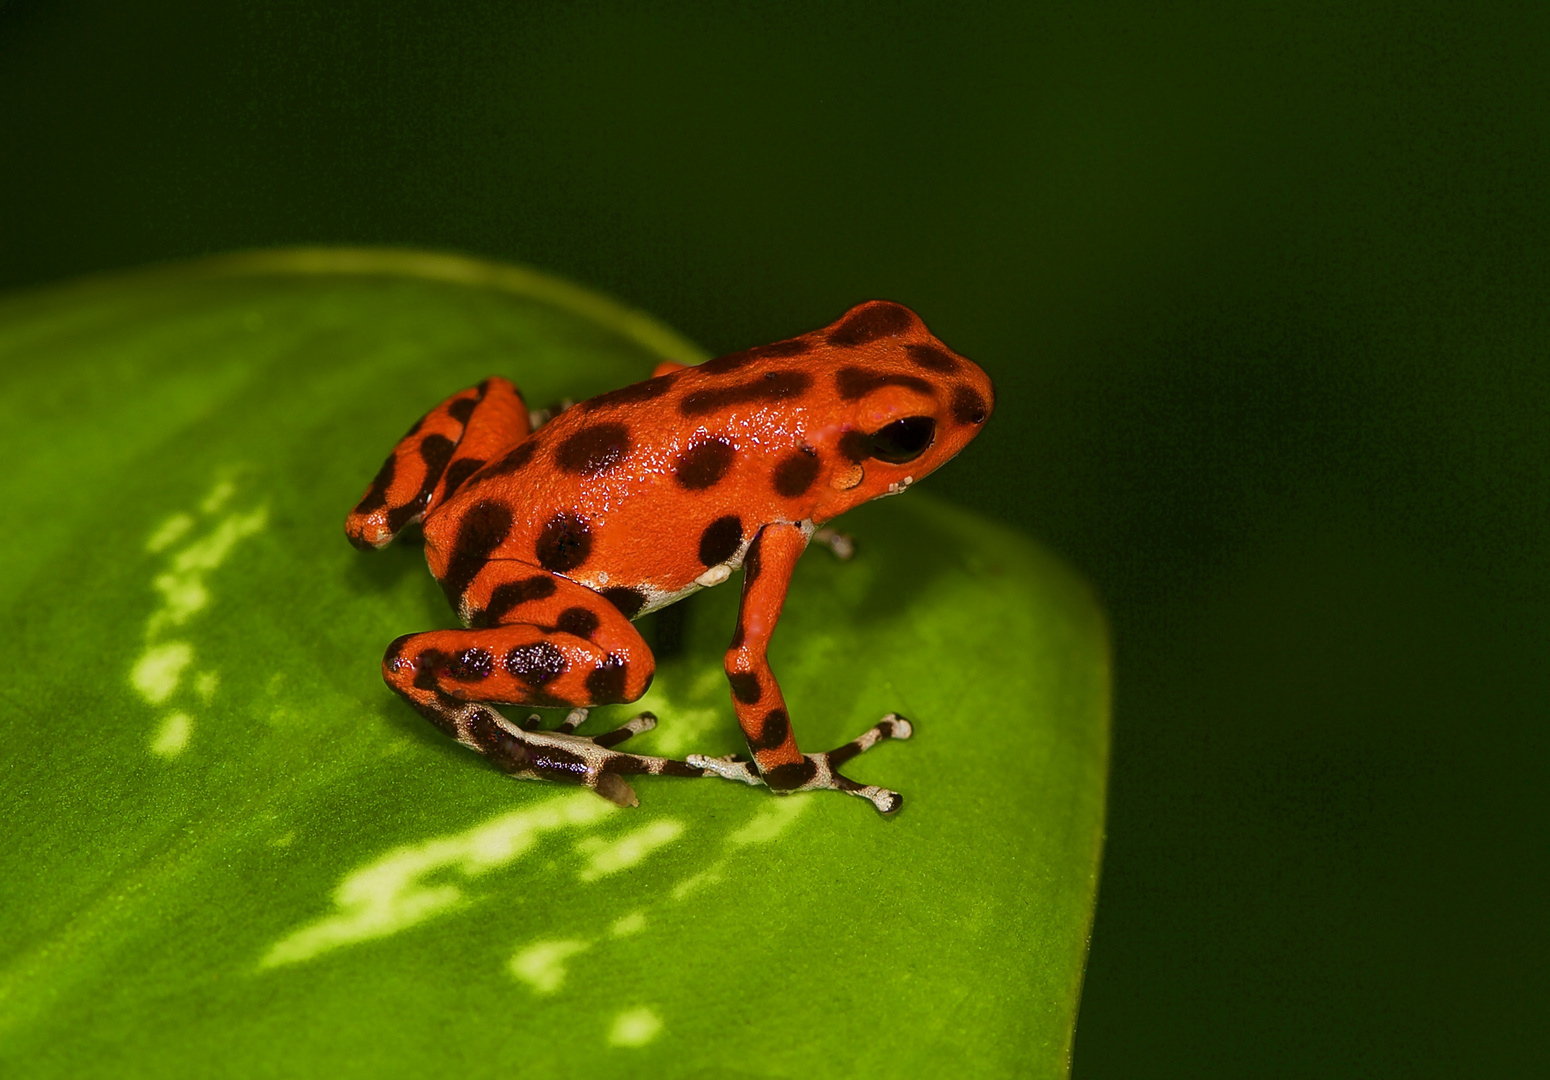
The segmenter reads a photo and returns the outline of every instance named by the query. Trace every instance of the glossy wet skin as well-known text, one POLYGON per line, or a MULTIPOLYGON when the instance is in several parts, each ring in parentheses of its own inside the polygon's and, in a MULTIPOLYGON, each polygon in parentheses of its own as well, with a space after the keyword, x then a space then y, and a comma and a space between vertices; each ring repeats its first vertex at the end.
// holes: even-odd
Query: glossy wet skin
POLYGON ((509 466, 497 461, 472 477, 447 504, 425 521, 428 561, 439 578, 452 558, 463 518, 493 500, 512 511, 513 527, 487 558, 534 562, 596 590, 626 587, 641 589, 647 601, 629 616, 669 603, 714 565, 730 561, 733 568, 760 526, 772 522, 826 522, 846 510, 923 477, 962 450, 988 416, 993 402, 990 380, 978 367, 948 350, 902 307, 879 304, 848 324, 662 375, 571 408, 534 434, 509 466), (910 417, 928 417, 934 430, 919 456, 895 464, 872 455, 870 434, 910 417), (588 545, 585 559, 571 566, 575 549, 557 556, 539 549, 548 522, 568 511, 578 519, 566 530, 588 545), (902 335, 869 336, 902 324, 902 335))
POLYGON ((778 617, 792 566, 816 528, 859 503, 902 491, 950 459, 978 434, 994 406, 993 388, 985 372, 938 341, 908 308, 879 300, 858 306, 825 329, 690 367, 664 363, 653 378, 578 404, 529 435, 526 408, 512 384, 493 378, 444 402, 406 436, 346 525, 357 547, 380 546, 423 513, 427 562, 465 623, 485 631, 444 631, 396 641, 384 668, 389 683, 430 719, 487 755, 457 702, 498 702, 582 706, 635 699, 650 681, 650 654, 626 620, 724 580, 746 560, 744 607, 726 663, 740 720, 756 758, 752 776, 776 786, 811 787, 822 768, 809 775, 762 651, 778 617), (796 783, 777 785, 771 771, 784 767, 796 783))

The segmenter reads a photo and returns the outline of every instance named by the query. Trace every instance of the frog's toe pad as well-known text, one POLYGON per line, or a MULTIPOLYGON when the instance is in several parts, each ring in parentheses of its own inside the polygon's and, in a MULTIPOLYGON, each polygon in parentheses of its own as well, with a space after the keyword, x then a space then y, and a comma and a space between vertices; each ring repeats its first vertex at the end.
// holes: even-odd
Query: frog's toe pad
POLYGON ((639 807, 639 799, 633 789, 618 773, 605 771, 599 774, 594 788, 600 796, 621 807, 639 807))
POLYGON ((886 816, 894 814, 902 807, 904 800, 902 794, 881 787, 856 785, 853 789, 845 785, 854 783, 843 777, 836 776, 836 789, 865 798, 872 802, 878 812, 886 816))

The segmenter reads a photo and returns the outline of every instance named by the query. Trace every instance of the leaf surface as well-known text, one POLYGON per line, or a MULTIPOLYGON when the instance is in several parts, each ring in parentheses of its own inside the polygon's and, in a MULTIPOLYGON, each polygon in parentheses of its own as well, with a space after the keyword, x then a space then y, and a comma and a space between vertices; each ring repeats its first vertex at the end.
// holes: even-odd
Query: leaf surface
MULTIPOLYGON (((621 811, 588 792, 508 779, 434 730, 382 686, 378 657, 396 635, 455 623, 413 543, 363 555, 345 543, 341 523, 395 440, 432 403, 494 372, 514 377, 533 405, 590 395, 643 378, 659 358, 698 361, 703 354, 647 317, 533 271, 423 253, 304 250, 225 257, 17 295, 0 302, 0 486, 9 525, 0 536, 0 610, 7 648, 0 797, 7 833, 0 884, 0 1061, 9 1075, 659 1075, 664 1076, 1065 1075, 1095 897, 1107 758, 1109 673, 1105 624, 1087 588, 1056 560, 1011 531, 915 491, 846 516, 860 553, 846 564, 815 548, 801 562, 771 654, 805 749, 833 747, 895 709, 916 722, 916 738, 867 753, 846 772, 905 792, 908 806, 893 821, 833 793, 783 798, 728 782, 640 778, 641 808, 621 811)), ((597 710, 593 730, 646 706, 662 719, 638 748, 672 756, 742 749, 719 662, 736 614, 736 584, 694 596, 673 621, 643 628, 665 646, 654 687, 638 706, 597 710)))

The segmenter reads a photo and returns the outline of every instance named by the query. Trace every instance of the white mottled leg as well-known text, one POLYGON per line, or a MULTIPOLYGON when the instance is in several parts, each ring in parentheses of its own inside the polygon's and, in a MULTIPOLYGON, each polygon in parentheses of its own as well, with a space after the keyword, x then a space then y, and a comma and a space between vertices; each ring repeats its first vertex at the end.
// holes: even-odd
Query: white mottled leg
MULTIPOLYGON (((642 713, 621 727, 595 737, 577 735, 568 730, 545 731, 513 724, 489 705, 458 701, 442 694, 429 702, 415 706, 440 728, 489 758, 500 770, 515 776, 578 784, 593 788, 603 797, 621 806, 638 806, 638 799, 623 775, 642 774, 699 777, 708 775, 706 770, 675 759, 623 753, 608 748, 656 725, 653 714, 642 713)), ((565 720, 573 727, 585 716, 574 720, 574 713, 565 720)))
POLYGON ((658 724, 654 714, 648 711, 639 714, 620 727, 591 737, 594 743, 605 748, 613 747, 636 735, 653 729, 658 724))
POLYGON ((730 755, 723 757, 710 757, 703 755, 687 755, 686 762, 690 765, 729 780, 739 781, 754 786, 762 785, 763 781, 752 761, 739 755, 730 755))
POLYGON ((557 733, 569 734, 586 721, 590 711, 586 708, 573 708, 555 729, 557 733))

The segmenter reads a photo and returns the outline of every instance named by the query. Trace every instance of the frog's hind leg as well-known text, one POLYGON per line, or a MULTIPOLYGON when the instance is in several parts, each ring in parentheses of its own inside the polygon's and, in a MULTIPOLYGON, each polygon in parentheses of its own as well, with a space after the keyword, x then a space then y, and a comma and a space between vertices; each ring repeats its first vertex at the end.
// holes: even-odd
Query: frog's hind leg
MULTIPOLYGON (((679 760, 619 752, 612 748, 634 735, 655 727, 655 717, 644 712, 617 729, 594 736, 575 735, 570 729, 543 730, 513 723, 490 702, 467 700, 447 691, 448 684, 466 683, 481 663, 482 646, 473 645, 451 651, 445 649, 445 635, 486 635, 495 631, 434 631, 398 639, 384 658, 384 677, 392 688, 436 727, 487 758, 497 769, 517 777, 583 785, 621 806, 638 806, 638 798, 623 776, 642 774, 702 777, 710 771, 679 760)), ((554 697, 543 696, 542 704, 555 704, 554 697)), ((503 629, 534 631, 532 627, 511 627, 503 629)), ((496 692, 497 697, 512 697, 516 694, 496 692)))
POLYGON ((638 806, 639 800, 624 775, 643 774, 697 777, 709 775, 711 771, 674 759, 620 753, 609 748, 623 738, 608 739, 626 731, 625 737, 642 729, 633 722, 620 729, 594 737, 520 728, 489 704, 461 701, 433 690, 414 697, 403 695, 434 725, 482 755, 503 772, 520 778, 546 780, 589 787, 605 798, 621 806, 638 806))
POLYGON ((397 444, 357 506, 346 519, 346 536, 361 549, 382 548, 407 527, 450 498, 475 471, 526 439, 531 430, 528 410, 517 388, 505 378, 491 377, 473 387, 457 392, 421 418, 397 444))
POLYGON ((635 796, 621 776, 636 773, 703 777, 708 771, 683 761, 620 752, 612 747, 654 726, 655 718, 645 712, 615 730, 591 737, 575 734, 591 706, 634 701, 644 693, 654 675, 654 662, 647 645, 616 604, 604 596, 531 565, 496 560, 482 568, 461 598, 473 628, 431 631, 399 638, 388 650, 383 663, 384 681, 428 720, 512 775, 583 784, 621 805, 635 805, 635 796), (567 718, 550 732, 512 723, 493 707, 499 704, 570 708, 567 718))

